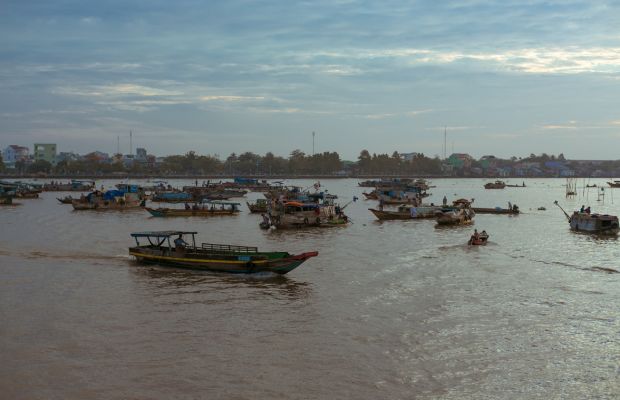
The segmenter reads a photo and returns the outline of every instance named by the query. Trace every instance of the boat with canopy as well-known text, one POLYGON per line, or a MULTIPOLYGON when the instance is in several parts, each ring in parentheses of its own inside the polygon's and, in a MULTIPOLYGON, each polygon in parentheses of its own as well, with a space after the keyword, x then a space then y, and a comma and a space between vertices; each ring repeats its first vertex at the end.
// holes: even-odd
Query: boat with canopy
POLYGON ((154 231, 152 232, 144 232, 130 233, 136 242, 135 246, 129 248, 129 254, 135 257, 138 262, 193 269, 232 273, 241 273, 245 274, 263 272, 270 272, 278 274, 286 274, 299 266, 308 259, 318 255, 317 251, 306 252, 296 255, 281 251, 264 252, 260 251, 256 247, 221 244, 204 243, 197 245, 194 231, 154 231), (183 236, 191 238, 189 243, 184 241, 183 236), (145 241, 149 244, 140 243, 145 241))
POLYGON ((185 203, 185 208, 155 208, 145 207, 145 210, 155 217, 181 217, 200 216, 205 217, 214 216, 237 215, 240 211, 239 206, 242 204, 234 202, 214 200, 208 201, 206 200, 201 203, 195 203, 190 206, 189 203, 185 203))

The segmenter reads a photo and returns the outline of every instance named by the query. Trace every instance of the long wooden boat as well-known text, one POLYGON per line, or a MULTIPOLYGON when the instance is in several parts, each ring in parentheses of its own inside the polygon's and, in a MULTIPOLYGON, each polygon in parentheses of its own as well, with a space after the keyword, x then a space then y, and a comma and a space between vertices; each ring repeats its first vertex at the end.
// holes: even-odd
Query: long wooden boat
POLYGON ((455 209, 438 206, 424 206, 414 207, 405 205, 401 205, 396 211, 388 211, 369 208, 370 211, 380 220, 398 220, 421 219, 435 218, 437 211, 452 209, 455 209))
POLYGON ((502 181, 497 180, 496 182, 490 183, 485 184, 484 187, 486 189, 504 189, 506 186, 506 184, 502 181))
POLYGON ((95 182, 91 180, 72 180, 66 183, 52 181, 52 183, 44 184, 43 187, 43 191, 58 191, 85 192, 93 190, 95 187, 95 182))
POLYGON ((499 207, 492 208, 472 207, 472 210, 477 214, 493 214, 512 215, 516 215, 520 214, 520 212, 519 208, 515 205, 512 209, 506 209, 499 207))
POLYGON ((196 245, 195 238, 196 232, 178 231, 161 231, 159 232, 140 232, 130 234, 136 240, 136 246, 129 248, 129 254, 135 257, 138 262, 158 264, 168 266, 220 272, 250 274, 248 273, 270 272, 278 274, 285 274, 296 268, 308 259, 318 255, 317 251, 307 252, 296 255, 281 251, 267 252, 259 252, 257 247, 202 243, 200 247, 196 245), (183 235, 191 236, 191 243, 185 243, 182 239, 183 235), (146 239, 149 244, 141 244, 139 239, 146 239), (173 237, 178 237, 175 241, 173 237))
POLYGON ((149 212, 152 216, 157 217, 194 217, 192 216, 204 217, 219 216, 236 215, 240 213, 239 209, 231 210, 233 209, 213 209, 209 208, 203 209, 182 209, 160 208, 156 209, 145 207, 145 210, 149 212))

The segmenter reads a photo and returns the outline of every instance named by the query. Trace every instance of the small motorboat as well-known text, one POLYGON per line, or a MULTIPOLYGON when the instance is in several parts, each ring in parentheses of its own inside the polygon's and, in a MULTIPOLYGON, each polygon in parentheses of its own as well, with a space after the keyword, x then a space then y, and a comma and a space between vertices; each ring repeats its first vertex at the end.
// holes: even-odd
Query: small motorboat
POLYGON ((477 235, 472 235, 469 241, 468 242, 469 245, 484 245, 487 243, 489 236, 486 232, 483 231, 482 233, 476 236, 477 235))

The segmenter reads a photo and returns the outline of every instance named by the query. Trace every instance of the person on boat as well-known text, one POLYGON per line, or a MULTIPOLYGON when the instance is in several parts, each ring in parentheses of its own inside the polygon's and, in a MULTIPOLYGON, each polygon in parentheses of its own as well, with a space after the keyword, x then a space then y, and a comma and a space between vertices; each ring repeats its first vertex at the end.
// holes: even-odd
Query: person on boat
POLYGON ((181 233, 175 241, 174 239, 175 248, 178 250, 184 250, 188 243, 184 241, 184 240, 181 233))
POLYGON ((488 237, 488 235, 486 231, 487 230, 483 230, 480 235, 482 237, 488 237))
POLYGON ((475 241, 479 240, 480 236, 477 230, 478 229, 475 229, 473 235, 471 236, 471 240, 472 242, 475 241))
POLYGON ((583 213, 585 212, 585 205, 582 205, 580 211, 578 212, 583 213))
POLYGON ((591 209, 589 205, 585 210, 586 215, 587 214, 590 214, 591 213, 591 209))
POLYGON ((190 210, 190 208, 191 208, 187 202, 184 204, 185 210, 190 210))
POLYGON ((443 206, 446 206, 447 204, 447 198, 445 195, 443 198, 443 206))
POLYGON ((383 198, 380 198, 378 208, 381 211, 383 211, 384 203, 383 198))

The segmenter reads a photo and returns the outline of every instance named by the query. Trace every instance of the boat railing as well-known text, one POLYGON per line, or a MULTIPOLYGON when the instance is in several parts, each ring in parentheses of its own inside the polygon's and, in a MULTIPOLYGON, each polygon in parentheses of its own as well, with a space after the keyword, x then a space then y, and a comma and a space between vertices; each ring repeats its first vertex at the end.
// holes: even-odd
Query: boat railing
POLYGON ((202 243, 201 248, 203 250, 216 253, 258 253, 258 247, 244 246, 230 245, 218 244, 202 243))

